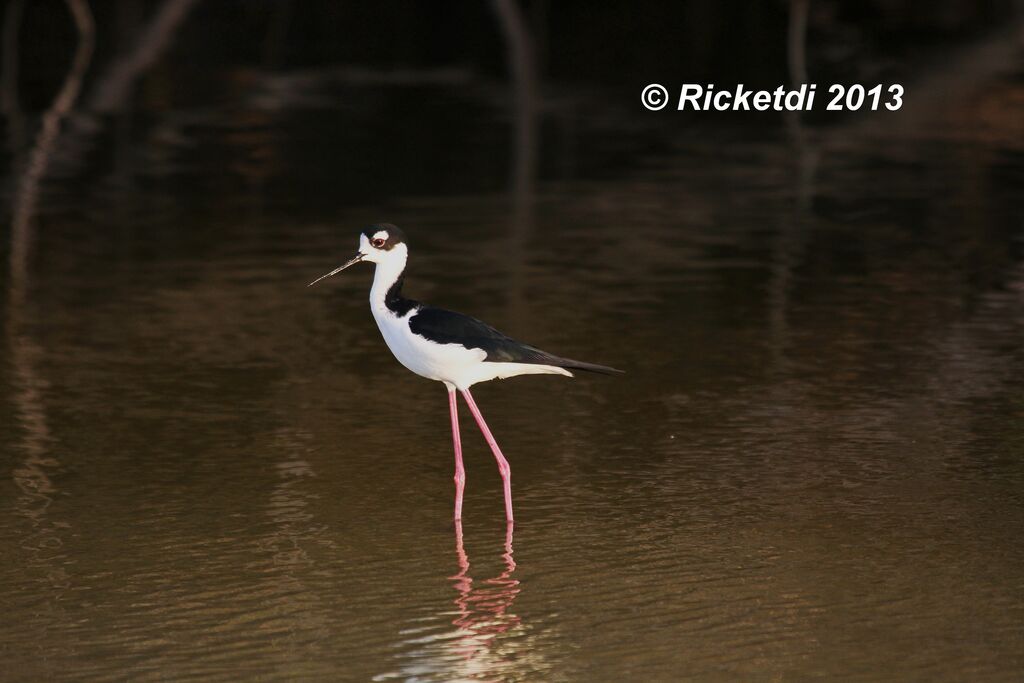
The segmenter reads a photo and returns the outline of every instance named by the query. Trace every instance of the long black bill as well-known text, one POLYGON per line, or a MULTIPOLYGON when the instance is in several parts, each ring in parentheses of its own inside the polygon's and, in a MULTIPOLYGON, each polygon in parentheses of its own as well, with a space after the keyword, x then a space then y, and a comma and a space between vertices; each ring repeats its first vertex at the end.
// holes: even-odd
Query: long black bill
POLYGON ((309 283, 307 287, 311 286, 322 280, 330 277, 361 261, 365 256, 361 253, 357 253, 356 256, 351 259, 339 267, 309 283))

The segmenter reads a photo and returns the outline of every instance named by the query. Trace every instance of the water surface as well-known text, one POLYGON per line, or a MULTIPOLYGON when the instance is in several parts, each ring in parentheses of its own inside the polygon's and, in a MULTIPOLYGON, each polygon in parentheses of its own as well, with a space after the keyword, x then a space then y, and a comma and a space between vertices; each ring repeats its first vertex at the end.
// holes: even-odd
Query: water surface
POLYGON ((339 86, 335 79, 296 80, 229 73, 210 76, 227 101, 214 107, 163 103, 70 125, 39 192, 25 274, 8 267, 0 382, 0 603, 5 680, 286 680, 547 681, 836 679, 1009 680, 1024 667, 1024 377, 1023 130, 981 124, 1022 97, 1021 79, 987 85, 981 105, 892 126, 852 123, 820 128, 694 124, 636 126, 632 110, 606 121, 571 110, 544 114, 535 162, 516 158, 508 112, 489 86, 339 86), (412 245, 410 295, 472 314, 545 349, 626 369, 624 377, 530 377, 481 385, 474 393, 512 465, 517 525, 505 528, 498 473, 483 441, 462 412, 468 478, 463 529, 452 528, 452 459, 444 388, 408 373, 391 358, 366 308, 370 268, 355 269, 307 291, 304 284, 349 257, 363 224, 387 220, 405 227, 412 245))

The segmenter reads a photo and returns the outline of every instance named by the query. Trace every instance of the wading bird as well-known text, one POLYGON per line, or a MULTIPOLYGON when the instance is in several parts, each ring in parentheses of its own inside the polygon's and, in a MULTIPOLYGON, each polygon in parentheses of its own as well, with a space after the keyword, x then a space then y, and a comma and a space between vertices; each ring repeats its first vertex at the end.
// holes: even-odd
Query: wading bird
POLYGON ((456 389, 462 394, 497 462, 503 483, 506 520, 513 521, 510 468, 471 394, 470 387, 479 382, 529 374, 556 374, 572 377, 571 369, 610 374, 622 372, 613 368, 559 357, 512 339, 477 319, 461 314, 423 304, 405 297, 402 290, 409 252, 404 233, 393 224, 377 224, 364 229, 359 238, 359 248, 355 256, 341 266, 313 281, 308 286, 330 277, 361 261, 377 264, 370 294, 371 311, 386 343, 399 362, 411 371, 426 378, 443 382, 447 388, 455 455, 455 477, 456 492, 454 519, 461 520, 465 478, 458 421, 456 389))

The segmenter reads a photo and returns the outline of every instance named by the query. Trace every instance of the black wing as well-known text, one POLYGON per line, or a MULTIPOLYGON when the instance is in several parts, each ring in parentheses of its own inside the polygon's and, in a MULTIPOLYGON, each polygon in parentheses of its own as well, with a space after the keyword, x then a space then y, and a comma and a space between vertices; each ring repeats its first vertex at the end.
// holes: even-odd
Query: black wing
POLYGON ((476 318, 439 308, 423 306, 408 320, 412 332, 437 343, 460 344, 468 348, 478 348, 487 352, 486 360, 492 362, 507 362, 539 364, 610 374, 623 372, 613 368, 559 357, 513 339, 476 318))

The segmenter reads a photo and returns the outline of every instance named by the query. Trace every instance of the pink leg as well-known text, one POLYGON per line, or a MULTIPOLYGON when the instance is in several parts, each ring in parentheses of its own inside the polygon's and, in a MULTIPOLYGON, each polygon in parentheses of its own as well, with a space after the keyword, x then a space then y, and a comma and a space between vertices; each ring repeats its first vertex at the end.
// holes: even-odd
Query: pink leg
POLYGON ((493 453, 503 480, 505 508, 507 521, 513 521, 513 514, 511 494, 510 467, 489 429, 469 390, 465 389, 462 394, 468 406, 493 453))
POLYGON ((454 387, 448 389, 448 392, 452 431, 455 455, 455 473, 454 478, 456 490, 454 518, 458 522, 461 518, 465 478, 465 472, 463 463, 457 407, 457 400, 454 387))

